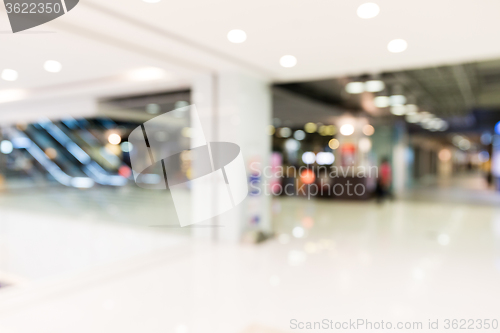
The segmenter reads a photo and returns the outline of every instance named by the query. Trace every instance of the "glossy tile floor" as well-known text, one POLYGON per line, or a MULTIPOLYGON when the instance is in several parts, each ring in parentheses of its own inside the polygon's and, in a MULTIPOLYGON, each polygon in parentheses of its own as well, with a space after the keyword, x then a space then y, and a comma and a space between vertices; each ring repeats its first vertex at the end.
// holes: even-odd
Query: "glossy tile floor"
MULTIPOLYGON (((340 322, 361 319, 373 322, 408 323, 421 322, 425 332, 429 321, 439 320, 440 329, 431 331, 444 331, 445 319, 500 319, 497 311, 500 306, 500 209, 493 199, 482 204, 422 197, 385 202, 381 205, 371 202, 348 202, 291 198, 274 199, 272 207, 276 238, 259 245, 212 244, 195 241, 185 234, 162 228, 148 228, 143 220, 134 225, 133 205, 135 193, 108 192, 104 197, 116 207, 101 220, 97 218, 108 206, 96 204, 93 193, 52 193, 64 197, 62 208, 55 210, 50 195, 31 194, 29 204, 18 204, 21 200, 9 195, 0 198, 0 245, 1 251, 0 270, 15 286, 0 288, 0 333, 159 332, 275 333, 293 331, 290 322, 318 322, 325 319, 340 322), (127 223, 119 223, 112 215, 125 210, 127 223)), ((170 209, 157 203, 158 198, 149 198, 149 215, 154 216, 166 213, 170 209)), ((495 198, 496 194, 484 190, 480 195, 495 198)))

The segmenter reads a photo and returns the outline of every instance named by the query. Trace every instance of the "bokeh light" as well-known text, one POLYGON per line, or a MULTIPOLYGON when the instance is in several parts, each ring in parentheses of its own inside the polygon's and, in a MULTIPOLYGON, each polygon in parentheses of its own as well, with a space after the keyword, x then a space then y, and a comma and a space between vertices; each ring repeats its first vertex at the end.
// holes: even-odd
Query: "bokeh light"
POLYGON ((333 150, 338 149, 340 145, 340 142, 336 139, 332 139, 331 141, 330 139, 328 146, 333 150))
POLYGON ((120 144, 121 140, 122 140, 120 136, 121 135, 115 134, 117 133, 113 133, 108 136, 108 142, 113 145, 117 145, 120 144))
POLYGON ((316 177, 313 171, 308 169, 307 170, 303 170, 300 175, 301 182, 305 184, 311 184, 315 182, 316 177))
POLYGON ((350 124, 343 124, 340 129, 340 133, 345 136, 349 136, 353 134, 354 132, 354 126, 350 124))
POLYGON ((304 128, 307 133, 312 133, 316 132, 317 128, 317 125, 314 123, 310 122, 306 124, 304 128))
POLYGON ((364 126, 362 131, 364 135, 369 136, 373 135, 375 132, 375 130, 373 126, 368 124, 364 126))

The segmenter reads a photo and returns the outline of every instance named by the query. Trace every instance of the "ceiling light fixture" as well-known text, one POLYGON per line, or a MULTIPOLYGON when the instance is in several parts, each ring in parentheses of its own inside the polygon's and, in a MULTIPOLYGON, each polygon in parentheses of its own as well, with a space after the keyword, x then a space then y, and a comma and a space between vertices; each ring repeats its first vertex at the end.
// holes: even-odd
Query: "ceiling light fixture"
POLYGON ((348 93, 353 94, 359 94, 365 91, 365 86, 363 82, 351 82, 346 85, 345 89, 348 93))
POLYGON ((447 121, 441 120, 440 126, 439 126, 438 130, 441 131, 446 131, 449 127, 449 125, 447 121))
POLYGON ((421 117, 418 113, 413 113, 411 114, 407 114, 405 118, 405 120, 409 123, 418 123, 420 121, 421 117))
POLYGON ((421 122, 422 129, 423 128, 429 130, 433 127, 432 126, 430 119, 429 121, 423 122, 421 122))
POLYGON ((379 92, 385 89, 385 85, 383 81, 379 80, 370 80, 366 82, 365 83, 365 88, 364 86, 365 91, 370 92, 379 92))
POLYGON ((163 69, 154 67, 145 67, 147 68, 137 69, 132 71, 128 73, 127 77, 131 80, 138 81, 142 81, 157 80, 165 78, 167 76, 165 71, 163 69))
POLYGON ((53 73, 57 73, 61 71, 62 70, 62 66, 60 62, 53 60, 49 60, 44 63, 44 69, 49 72, 53 73))
POLYGON ((380 10, 379 6, 377 4, 373 3, 367 3, 360 5, 357 10, 357 13, 358 17, 365 19, 373 18, 377 16, 379 14, 380 10))
POLYGON ((9 90, 1 90, 0 93, 0 103, 10 102, 14 101, 19 100, 25 97, 26 93, 26 91, 25 90, 11 89, 9 90))
POLYGON ((280 64, 282 67, 289 68, 296 66, 297 62, 297 58, 295 56, 291 55, 285 55, 280 58, 280 64))
POLYGON ((428 119, 432 119, 434 116, 430 113, 426 111, 424 111, 419 113, 421 120, 420 118, 421 123, 423 121, 427 121, 428 119))
POLYGON ((6 81, 16 81, 18 78, 18 72, 14 70, 10 69, 4 69, 1 74, 1 78, 6 81))
POLYGON ((418 112, 418 106, 414 104, 409 104, 407 105, 406 106, 406 114, 414 114, 418 112))
POLYGON ((374 98, 374 102, 376 107, 380 108, 384 108, 390 106, 390 98, 386 96, 378 96, 374 98))
POLYGON ((392 106, 390 110, 391 113, 398 116, 405 115, 406 113, 406 107, 403 105, 395 105, 397 106, 392 106))
POLYGON ((353 134, 354 132, 354 126, 350 124, 343 124, 340 129, 340 133, 345 136, 349 136, 353 134))
POLYGON ((233 43, 241 43, 245 42, 247 38, 247 33, 246 35, 245 31, 238 29, 234 29, 230 31, 229 31, 227 35, 228 40, 233 43))
POLYGON ((406 97, 403 95, 392 95, 390 98, 390 105, 393 106, 398 106, 406 104, 406 97))
POLYGON ((429 121, 429 129, 432 130, 436 131, 437 130, 441 127, 441 124, 442 120, 438 118, 434 118, 429 121))
POLYGON ((396 39, 389 42, 387 47, 390 52, 393 53, 400 53, 406 50, 408 46, 408 44, 405 40, 401 39, 396 39))

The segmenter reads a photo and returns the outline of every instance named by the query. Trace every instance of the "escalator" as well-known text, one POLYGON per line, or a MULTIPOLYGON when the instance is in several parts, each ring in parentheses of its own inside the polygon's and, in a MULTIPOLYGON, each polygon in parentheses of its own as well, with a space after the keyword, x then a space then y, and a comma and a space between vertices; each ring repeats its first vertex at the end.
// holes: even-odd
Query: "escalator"
POLYGON ((76 120, 72 118, 66 118, 59 123, 55 123, 56 126, 74 142, 80 147, 103 169, 109 173, 113 174, 114 173, 121 168, 128 168, 128 166, 116 155, 111 152, 105 147, 105 143, 101 141, 88 129, 92 127, 90 122, 84 119, 76 120))
POLYGON ((48 156, 63 172, 74 177, 84 177, 86 176, 78 165, 78 161, 62 147, 43 131, 38 124, 33 125, 28 125, 24 131, 24 134, 47 155, 51 155, 53 156, 48 156))
MULTIPOLYGON (((28 154, 37 162, 39 167, 44 170, 54 179, 58 182, 66 186, 70 186, 80 188, 88 188, 97 184, 115 186, 125 186, 129 180, 113 171, 108 170, 95 161, 89 153, 83 149, 75 141, 82 143, 82 139, 72 134, 72 131, 60 124, 56 124, 48 120, 43 120, 35 124, 27 126, 21 130, 14 128, 10 128, 7 132, 15 148, 20 149, 25 149, 28 154)), ((98 140, 90 144, 98 148, 103 146, 98 140)), ((122 164, 121 160, 114 154, 119 164, 122 164)), ((91 148, 87 151, 92 152, 91 148)))
MULTIPOLYGON (((123 186, 127 184, 127 180, 125 177, 109 171, 104 168, 91 157, 92 151, 90 148, 86 152, 81 146, 75 142, 75 135, 71 134, 72 131, 64 130, 62 125, 58 125, 48 120, 43 120, 38 123, 46 132, 46 133, 62 147, 66 155, 71 155, 74 160, 78 161, 79 167, 82 171, 96 183, 101 185, 118 186, 123 186)), ((97 141, 92 143, 97 144, 99 148, 102 144, 97 141)), ((119 161, 118 157, 114 156, 119 161)))
POLYGON ((13 128, 4 130, 5 134, 11 141, 15 149, 24 149, 40 166, 44 170, 55 180, 59 183, 67 186, 79 188, 91 188, 95 183, 91 178, 84 176, 84 174, 62 155, 57 162, 50 159, 45 152, 39 145, 39 144, 43 146, 49 142, 46 137, 37 130, 29 129, 31 137, 23 131, 13 128))

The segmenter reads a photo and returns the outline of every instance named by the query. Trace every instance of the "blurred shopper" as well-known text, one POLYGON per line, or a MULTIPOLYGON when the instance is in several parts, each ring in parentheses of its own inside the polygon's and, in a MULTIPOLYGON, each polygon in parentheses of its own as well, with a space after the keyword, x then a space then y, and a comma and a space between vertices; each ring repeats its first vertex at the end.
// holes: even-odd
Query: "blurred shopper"
POLYGON ((381 203, 386 197, 392 198, 391 190, 392 178, 392 169, 390 164, 388 158, 383 158, 379 170, 379 176, 377 180, 377 184, 375 193, 377 202, 381 203))
POLYGON ((486 179, 488 187, 491 188, 493 185, 493 176, 491 166, 491 159, 489 159, 483 164, 483 168, 484 170, 486 175, 486 179))

